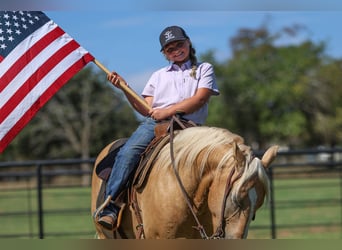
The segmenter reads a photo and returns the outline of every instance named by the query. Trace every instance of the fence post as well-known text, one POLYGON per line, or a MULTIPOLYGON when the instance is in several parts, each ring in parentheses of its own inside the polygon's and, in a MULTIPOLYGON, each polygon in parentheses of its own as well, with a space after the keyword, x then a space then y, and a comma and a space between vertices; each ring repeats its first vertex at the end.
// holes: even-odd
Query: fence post
POLYGON ((39 231, 39 238, 42 239, 44 238, 43 221, 43 206, 42 187, 42 166, 43 165, 39 164, 37 166, 37 194, 38 200, 37 198, 38 204, 38 208, 37 212, 38 212, 39 231))
POLYGON ((275 208, 274 195, 273 172, 272 167, 269 168, 270 184, 270 211, 271 229, 271 235, 272 239, 276 239, 276 230, 275 213, 275 208))

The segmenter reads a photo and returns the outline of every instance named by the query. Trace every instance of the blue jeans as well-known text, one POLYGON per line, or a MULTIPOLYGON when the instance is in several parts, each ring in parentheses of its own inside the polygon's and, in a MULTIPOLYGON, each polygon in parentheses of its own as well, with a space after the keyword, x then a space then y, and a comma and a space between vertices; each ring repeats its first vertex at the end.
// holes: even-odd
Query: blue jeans
POLYGON ((136 130, 127 141, 119 151, 116 157, 115 162, 112 169, 111 174, 108 180, 106 188, 106 196, 111 195, 114 201, 123 189, 127 187, 129 179, 131 175, 134 171, 139 163, 141 154, 142 154, 148 145, 154 138, 154 130, 156 123, 156 121, 149 117, 146 117, 141 123, 136 130))

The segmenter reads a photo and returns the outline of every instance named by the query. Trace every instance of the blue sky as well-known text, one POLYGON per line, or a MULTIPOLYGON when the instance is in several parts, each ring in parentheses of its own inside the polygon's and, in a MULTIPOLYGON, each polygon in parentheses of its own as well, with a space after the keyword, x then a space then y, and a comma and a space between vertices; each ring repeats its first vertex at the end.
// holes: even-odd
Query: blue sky
MULTIPOLYGON (((109 69, 116 71, 124 77, 135 90, 139 93, 153 71, 168 63, 160 52, 159 35, 162 29, 170 25, 180 25, 187 31, 199 55, 209 50, 214 50, 217 60, 227 60, 230 55, 229 39, 235 35, 240 27, 254 28, 259 26, 268 19, 270 30, 278 30, 282 27, 297 24, 305 25, 308 29, 303 34, 302 39, 310 38, 317 42, 322 41, 327 41, 327 51, 331 56, 342 58, 342 37, 339 27, 342 23, 342 12, 321 12, 293 11, 289 12, 281 11, 179 11, 51 11, 45 13, 58 24, 109 69)), ((285 37, 283 43, 295 43, 300 41, 285 37)))
POLYGON ((240 28, 257 28, 268 19, 268 26, 271 30, 275 31, 285 26, 296 24, 304 25, 307 29, 303 36, 295 40, 290 38, 283 38, 282 43, 298 43, 302 39, 310 38, 315 41, 326 41, 328 46, 327 52, 334 57, 342 58, 342 35, 338 28, 342 23, 342 5, 339 0, 327 0, 323 1, 307 0, 296 1, 292 0, 283 1, 265 0, 248 0, 232 1, 212 0, 208 1, 196 0, 175 0, 171 1, 147 0, 92 0, 28 1, 11 0, 2 2, 1 9, 23 9, 42 10, 86 49, 91 53, 110 70, 115 70, 125 78, 136 92, 140 93, 142 89, 152 72, 168 64, 160 52, 159 37, 161 30, 170 25, 180 25, 187 31, 199 55, 209 50, 213 50, 217 60, 227 60, 230 56, 229 39, 233 37, 240 28))

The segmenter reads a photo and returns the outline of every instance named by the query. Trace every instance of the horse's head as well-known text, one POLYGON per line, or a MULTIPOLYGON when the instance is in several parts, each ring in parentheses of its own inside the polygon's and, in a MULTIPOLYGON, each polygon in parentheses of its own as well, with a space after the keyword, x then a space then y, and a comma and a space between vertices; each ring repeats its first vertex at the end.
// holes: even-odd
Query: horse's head
POLYGON ((234 163, 227 161, 226 165, 221 168, 220 172, 214 180, 209 193, 209 207, 213 215, 214 237, 235 238, 246 238, 248 233, 249 224, 255 218, 256 212, 263 204, 265 199, 269 194, 269 181, 265 170, 274 159, 277 153, 278 146, 271 147, 267 150, 261 160, 257 157, 253 157, 252 153, 249 148, 243 145, 238 146, 235 143, 232 148, 234 163))

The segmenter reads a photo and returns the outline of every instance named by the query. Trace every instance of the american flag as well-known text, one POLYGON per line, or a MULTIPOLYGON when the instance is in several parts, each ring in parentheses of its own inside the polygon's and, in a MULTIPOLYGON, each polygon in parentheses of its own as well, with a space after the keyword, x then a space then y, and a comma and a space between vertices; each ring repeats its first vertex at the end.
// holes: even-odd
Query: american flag
POLYGON ((38 11, 0 11, 0 154, 13 139, 17 135, 39 110, 65 83, 88 63, 95 59, 92 55, 82 47, 42 12, 38 11))

